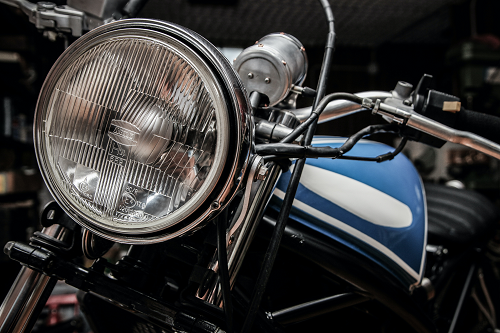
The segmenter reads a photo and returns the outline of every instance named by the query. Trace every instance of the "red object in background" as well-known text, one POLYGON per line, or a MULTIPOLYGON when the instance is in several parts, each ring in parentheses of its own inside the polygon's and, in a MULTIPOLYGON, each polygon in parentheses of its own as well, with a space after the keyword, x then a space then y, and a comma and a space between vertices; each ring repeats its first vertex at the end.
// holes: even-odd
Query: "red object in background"
POLYGON ((52 326, 64 321, 60 316, 60 310, 59 312, 61 306, 74 306, 74 315, 77 316, 79 309, 79 305, 77 299, 76 294, 62 294, 60 295, 51 295, 48 300, 45 306, 49 309, 49 314, 46 320, 45 324, 48 326, 52 326))

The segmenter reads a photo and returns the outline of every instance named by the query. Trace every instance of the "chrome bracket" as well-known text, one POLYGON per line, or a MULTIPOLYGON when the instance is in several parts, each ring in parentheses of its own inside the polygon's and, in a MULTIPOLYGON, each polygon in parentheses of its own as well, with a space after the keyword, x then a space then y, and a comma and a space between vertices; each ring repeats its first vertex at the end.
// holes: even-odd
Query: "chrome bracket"
MULTIPOLYGON (((374 105, 373 101, 369 98, 363 98, 362 102, 362 106, 365 108, 370 109, 374 107, 374 105)), ((377 101, 380 101, 378 98, 377 101)))
MULTIPOLYGON (((265 166, 264 165, 262 156, 255 155, 250 166, 246 181, 246 186, 239 216, 235 217, 226 234, 226 250, 228 258, 228 267, 231 287, 233 285, 247 250, 255 232, 258 221, 274 189, 274 187, 281 173, 281 168, 272 163, 265 166)), ((204 288, 198 290, 197 297, 205 300, 215 305, 219 306, 221 302, 220 286, 218 280, 214 280, 208 289, 204 288)), ((207 268, 214 272, 218 272, 218 257, 216 252, 207 268)))
POLYGON ((229 246, 235 243, 230 240, 235 238, 236 234, 239 230, 242 223, 249 209, 250 205, 250 201, 253 197, 252 192, 254 192, 258 186, 253 182, 256 182, 258 174, 260 169, 263 164, 263 157, 256 155, 253 160, 248 174, 246 186, 243 201, 244 199, 242 210, 238 219, 231 227, 227 232, 226 243, 228 247, 228 257, 230 257, 231 249, 229 246))
POLYGON ((411 113, 407 111, 397 108, 381 102, 378 98, 375 102, 375 105, 372 110, 372 114, 377 114, 382 116, 389 121, 393 121, 400 124, 403 124, 405 120, 411 117, 411 113))
POLYGON ((0 2, 11 6, 20 8, 29 18, 30 22, 34 24, 39 29, 45 29, 49 28, 57 31, 70 33, 75 37, 82 36, 85 25, 85 13, 68 6, 56 6, 56 4, 51 2, 40 2, 36 4, 30 2, 26 0, 0 0, 0 2))

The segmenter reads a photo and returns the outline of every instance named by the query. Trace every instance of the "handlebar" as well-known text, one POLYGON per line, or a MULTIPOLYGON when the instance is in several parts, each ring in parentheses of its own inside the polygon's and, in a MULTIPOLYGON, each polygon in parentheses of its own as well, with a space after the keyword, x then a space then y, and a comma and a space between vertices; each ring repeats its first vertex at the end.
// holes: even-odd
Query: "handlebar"
MULTIPOLYGON (((462 109, 457 115, 457 120, 453 128, 413 111, 396 107, 384 103, 381 101, 392 96, 390 92, 376 91, 370 91, 354 94, 365 99, 376 100, 372 112, 386 117, 402 125, 408 126, 443 140, 463 145, 477 150, 500 160, 500 136, 498 132, 500 129, 500 118, 493 116, 462 109)), ((353 101, 341 100, 335 100, 327 104, 327 105, 319 117, 319 122, 325 122, 361 111, 368 110, 367 105, 363 106, 353 101)), ((313 108, 309 107, 290 111, 303 123, 311 114, 313 108)))
MULTIPOLYGON (((366 108, 354 102, 346 100, 335 100, 327 104, 324 110, 319 117, 318 123, 323 123, 348 115, 358 112, 367 110, 366 108)), ((353 94, 362 98, 366 98, 374 100, 380 99, 382 101, 392 96, 391 92, 379 91, 369 91, 353 94)), ((293 110, 290 110, 297 118, 301 122, 305 121, 311 114, 312 110, 312 107, 306 107, 293 110)))
MULTIPOLYGON (((441 139, 466 146, 482 152, 495 158, 500 160, 500 145, 494 142, 476 134, 452 128, 422 115, 385 104, 377 100, 372 113, 379 114, 390 118, 395 121, 441 139)), ((474 127, 478 132, 482 134, 484 130, 483 125, 489 122, 490 117, 479 116, 479 113, 469 111, 460 122, 463 126, 474 127), (478 119, 471 124, 466 124, 467 119, 478 119)), ((489 133, 493 130, 494 126, 490 126, 489 133)))

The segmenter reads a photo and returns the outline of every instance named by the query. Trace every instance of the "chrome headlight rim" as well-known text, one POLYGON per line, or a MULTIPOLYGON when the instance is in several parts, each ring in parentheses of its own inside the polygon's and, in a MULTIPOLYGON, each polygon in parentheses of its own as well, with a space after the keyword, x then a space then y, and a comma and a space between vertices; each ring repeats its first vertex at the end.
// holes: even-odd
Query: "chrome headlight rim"
POLYGON ((227 146, 228 151, 224 165, 210 191, 206 199, 195 209, 186 216, 181 216, 178 222, 158 229, 127 231, 100 225, 89 219, 83 217, 75 207, 66 201, 57 186, 53 185, 54 180, 51 175, 52 170, 44 165, 46 157, 41 144, 43 133, 34 125, 35 150, 42 175, 51 193, 59 204, 76 222, 99 236, 118 242, 132 244, 142 244, 155 243, 186 234, 201 227, 231 200, 239 186, 248 162, 252 130, 248 115, 249 111, 249 104, 242 84, 229 63, 214 46, 197 34, 183 27, 162 21, 145 19, 132 19, 114 22, 100 27, 91 31, 79 39, 63 53, 52 68, 44 83, 36 108, 35 123, 40 123, 58 79, 67 67, 72 64, 71 60, 85 52, 97 43, 102 42, 102 36, 117 35, 124 35, 133 31, 140 31, 158 37, 158 34, 177 41, 199 57, 209 69, 215 79, 227 108, 229 130, 227 146))

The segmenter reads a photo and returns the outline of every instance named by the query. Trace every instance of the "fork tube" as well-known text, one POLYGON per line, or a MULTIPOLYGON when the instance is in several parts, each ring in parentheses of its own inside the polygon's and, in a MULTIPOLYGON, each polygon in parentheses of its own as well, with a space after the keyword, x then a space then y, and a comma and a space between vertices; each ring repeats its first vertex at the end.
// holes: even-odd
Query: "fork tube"
MULTIPOLYGON (((258 222, 262 216, 265 208, 273 192, 274 188, 281 173, 280 167, 273 163, 268 164, 269 170, 266 179, 255 184, 254 186, 247 184, 249 192, 245 194, 249 196, 248 202, 243 209, 237 222, 228 232, 227 250, 228 264, 228 270, 231 288, 234 286, 235 280, 247 251, 253 238, 258 222)), ((201 298, 215 305, 220 306, 222 299, 222 295, 218 279, 215 279, 207 291, 197 292, 197 297, 201 298)), ((219 263, 216 254, 208 267, 215 272, 219 271, 219 263)), ((254 175, 251 175, 250 183, 252 183, 254 175)))
POLYGON ((45 304, 58 279, 55 279, 23 266, 18 276, 5 299, 0 308, 0 333, 7 333, 30 332, 38 316, 38 314, 45 304))
MULTIPOLYGON (((30 332, 34 325, 39 314, 51 293, 58 279, 56 279, 35 271, 27 267, 23 266, 9 292, 0 307, 0 333, 13 333, 30 332)), ((42 230, 43 233, 58 240, 63 240, 68 237, 67 229, 59 225, 53 225, 42 230)))

